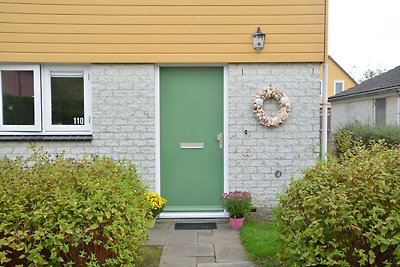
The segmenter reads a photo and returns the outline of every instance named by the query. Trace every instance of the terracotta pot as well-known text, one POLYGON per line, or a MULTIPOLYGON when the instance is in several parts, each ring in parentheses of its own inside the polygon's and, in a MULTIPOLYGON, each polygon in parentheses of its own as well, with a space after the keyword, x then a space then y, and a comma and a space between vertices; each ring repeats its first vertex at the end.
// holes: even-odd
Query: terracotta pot
POLYGON ((238 230, 242 227, 244 220, 244 218, 229 218, 230 224, 232 229, 237 230, 238 230))

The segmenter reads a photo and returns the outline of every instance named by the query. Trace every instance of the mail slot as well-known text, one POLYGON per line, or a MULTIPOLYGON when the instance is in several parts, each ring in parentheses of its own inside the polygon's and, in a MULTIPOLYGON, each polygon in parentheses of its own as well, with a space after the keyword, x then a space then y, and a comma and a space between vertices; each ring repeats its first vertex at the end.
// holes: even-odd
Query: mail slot
POLYGON ((183 149, 200 149, 204 148, 204 143, 180 143, 180 148, 183 149))

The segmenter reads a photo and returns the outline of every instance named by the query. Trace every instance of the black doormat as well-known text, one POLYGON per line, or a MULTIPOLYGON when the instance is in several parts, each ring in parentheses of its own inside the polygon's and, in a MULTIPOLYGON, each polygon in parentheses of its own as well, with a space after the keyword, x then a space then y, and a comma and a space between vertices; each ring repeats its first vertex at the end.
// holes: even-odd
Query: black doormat
POLYGON ((175 223, 175 230, 208 230, 217 229, 217 226, 215 222, 211 223, 175 223))

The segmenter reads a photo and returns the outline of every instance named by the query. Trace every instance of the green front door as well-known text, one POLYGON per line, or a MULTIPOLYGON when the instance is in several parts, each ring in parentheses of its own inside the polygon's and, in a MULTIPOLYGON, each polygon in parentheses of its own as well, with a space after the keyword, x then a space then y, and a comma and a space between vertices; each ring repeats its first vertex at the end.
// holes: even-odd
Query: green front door
POLYGON ((219 196, 223 193, 223 145, 222 141, 223 125, 223 67, 160 67, 160 148, 161 194, 168 201, 165 211, 222 211, 219 196))

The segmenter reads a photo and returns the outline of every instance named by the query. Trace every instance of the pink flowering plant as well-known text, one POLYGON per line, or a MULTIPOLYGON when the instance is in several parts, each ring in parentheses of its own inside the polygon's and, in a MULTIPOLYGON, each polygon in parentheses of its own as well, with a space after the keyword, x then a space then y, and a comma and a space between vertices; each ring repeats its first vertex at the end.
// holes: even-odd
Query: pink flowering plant
POLYGON ((221 197, 221 199, 223 206, 228 213, 230 218, 243 218, 243 217, 251 212, 252 202, 252 198, 250 192, 240 191, 233 191, 228 193, 224 193, 221 197))

